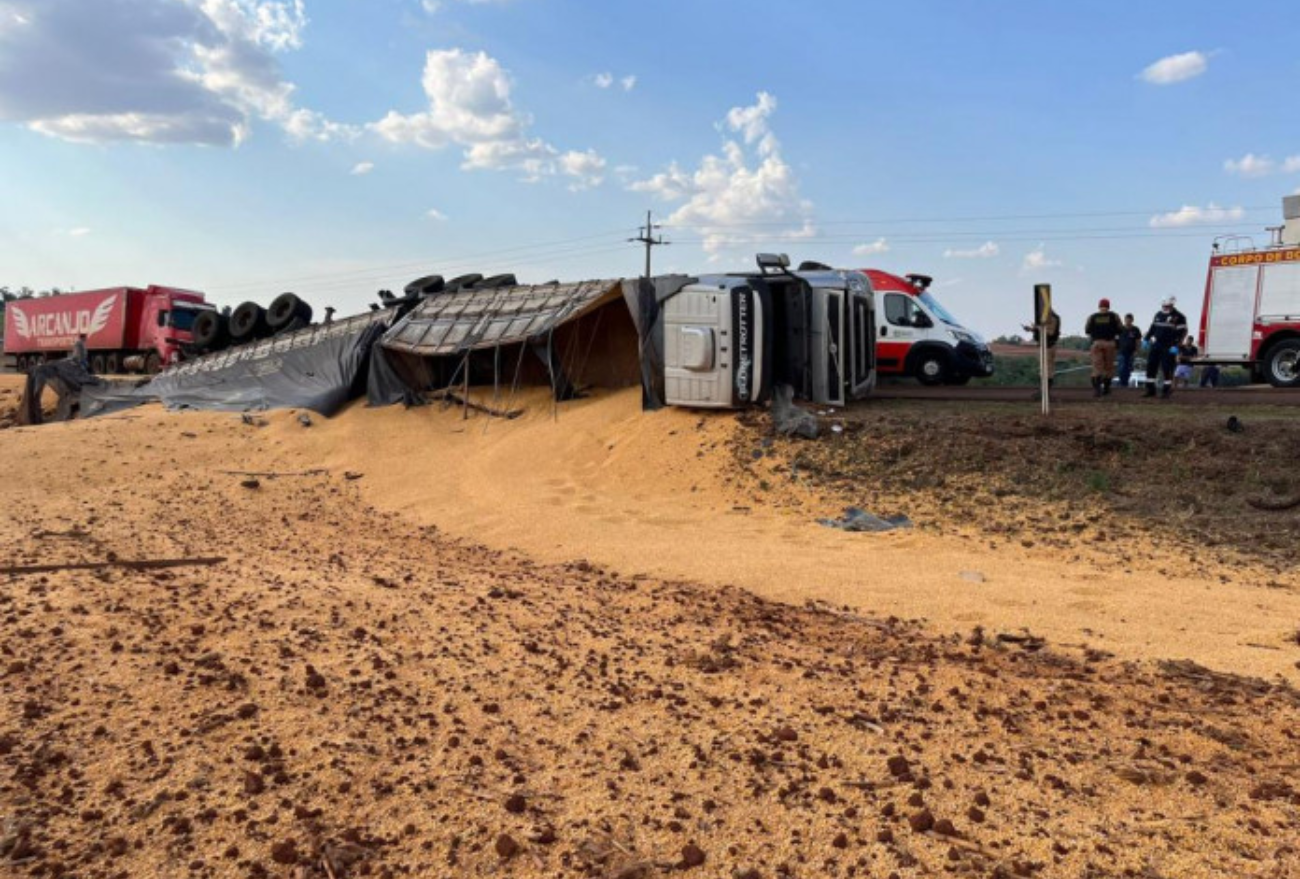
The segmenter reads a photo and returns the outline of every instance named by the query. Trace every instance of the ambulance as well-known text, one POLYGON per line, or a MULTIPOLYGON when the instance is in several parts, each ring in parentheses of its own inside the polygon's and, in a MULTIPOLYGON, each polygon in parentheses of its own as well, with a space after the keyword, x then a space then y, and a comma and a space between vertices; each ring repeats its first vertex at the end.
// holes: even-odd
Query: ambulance
POLYGON ((1284 225, 1268 229, 1273 234, 1269 245, 1258 249, 1249 237, 1231 236, 1215 239, 1208 272, 1200 328, 1202 354, 1198 363, 1249 367, 1254 381, 1266 381, 1276 387, 1300 387, 1300 194, 1283 198, 1284 225))
POLYGON ((929 291, 933 279, 927 275, 911 274, 902 277, 874 269, 864 269, 875 293, 877 320, 876 360, 878 375, 913 376, 926 385, 961 385, 976 377, 988 377, 994 373, 993 355, 985 340, 977 333, 961 324, 929 291))

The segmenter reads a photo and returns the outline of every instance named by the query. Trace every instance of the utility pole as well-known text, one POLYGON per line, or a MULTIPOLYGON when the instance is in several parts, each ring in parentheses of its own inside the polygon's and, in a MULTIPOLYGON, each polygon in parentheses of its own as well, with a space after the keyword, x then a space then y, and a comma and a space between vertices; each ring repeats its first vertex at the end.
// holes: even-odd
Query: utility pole
POLYGON ((647 210, 645 226, 640 228, 638 237, 626 239, 631 243, 642 243, 645 247, 645 278, 649 279, 651 275, 651 254, 653 246, 664 246, 672 243, 663 240, 662 235, 654 236, 654 230, 661 228, 658 224, 652 224, 650 211, 647 210))

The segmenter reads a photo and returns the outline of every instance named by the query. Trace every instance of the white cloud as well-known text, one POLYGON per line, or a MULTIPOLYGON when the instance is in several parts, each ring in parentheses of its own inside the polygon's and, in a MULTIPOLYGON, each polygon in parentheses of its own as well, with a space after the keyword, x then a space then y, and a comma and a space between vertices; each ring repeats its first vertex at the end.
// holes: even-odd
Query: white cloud
POLYGON ((68 230, 67 234, 72 237, 83 237, 90 234, 92 230, 88 227, 75 227, 68 230))
POLYGON ((437 209, 431 208, 426 213, 426 217, 435 221, 444 222, 448 220, 448 217, 442 212, 437 209))
POLYGON ((532 117, 513 106, 511 78, 497 60, 483 52, 470 53, 457 49, 428 51, 422 84, 430 105, 426 111, 405 115, 393 110, 369 128, 393 143, 408 143, 435 150, 454 145, 464 148, 463 169, 517 170, 530 182, 561 174, 574 178, 576 187, 597 186, 603 179, 604 160, 592 150, 562 152, 542 139, 526 136, 532 117))
POLYGON ((1000 254, 1000 247, 996 242, 988 241, 978 247, 971 249, 946 249, 943 254, 944 258, 967 259, 986 259, 995 257, 1000 254))
POLYGON ((632 91, 637 82, 637 76, 631 74, 620 77, 616 77, 613 73, 607 71, 594 74, 591 78, 591 82, 599 89, 609 89, 617 82, 624 92, 632 91))
POLYGON ((1062 261, 1049 258, 1045 251, 1045 245, 1040 244, 1037 248, 1027 253, 1022 261, 1022 272, 1025 273, 1063 266, 1062 261))
POLYGON ((1283 162, 1282 167, 1282 173, 1300 173, 1300 155, 1288 156, 1283 162))
POLYGON ((359 176, 369 174, 375 167, 374 163, 369 161, 363 161, 356 164, 349 173, 355 176, 359 176))
POLYGON ((593 81, 596 86, 601 89, 607 89, 613 84, 614 80, 613 74, 606 72, 594 74, 593 81))
POLYGON ((629 92, 636 86, 638 79, 636 75, 625 75, 619 81, 621 86, 625 92, 629 92))
POLYGON ((1258 156, 1252 153, 1248 153, 1240 159, 1229 159, 1224 162, 1224 168, 1228 173, 1245 177, 1261 177, 1275 173, 1278 167, 1276 162, 1268 156, 1258 156))
POLYGON ((1244 216, 1244 209, 1240 207, 1222 208, 1211 202, 1204 209, 1198 206, 1186 205, 1175 211, 1153 216, 1148 223, 1153 228, 1172 228, 1206 224, 1222 223, 1228 221, 1240 221, 1244 216))
POLYGON ((891 247, 885 237, 880 237, 875 242, 859 244, 852 249, 853 254, 860 256, 885 253, 890 251, 891 247))
POLYGON ((1146 82, 1156 85, 1169 85, 1188 80, 1203 74, 1208 68, 1209 55, 1198 51, 1188 52, 1164 57, 1145 68, 1138 76, 1146 82))
POLYGON ((761 91, 754 106, 732 108, 718 127, 725 134, 740 134, 742 141, 724 137, 720 155, 705 155, 696 171, 684 172, 674 161, 665 171, 627 186, 632 191, 652 194, 665 201, 685 201, 668 217, 668 223, 692 227, 702 232, 704 250, 716 258, 724 247, 755 241, 755 233, 743 231, 740 226, 775 225, 768 238, 807 238, 815 234, 811 202, 801 197, 795 173, 782 157, 780 146, 768 123, 777 106, 776 98, 761 91))
POLYGON ((329 121, 317 112, 296 106, 296 86, 284 78, 276 55, 300 48, 307 20, 302 0, 57 0, 0 0, 0 4, 28 22, 22 31, 0 29, 0 119, 19 122, 50 136, 81 142, 122 141, 236 145, 248 136, 255 118, 281 127, 291 138, 325 140, 355 136, 357 130, 329 121))

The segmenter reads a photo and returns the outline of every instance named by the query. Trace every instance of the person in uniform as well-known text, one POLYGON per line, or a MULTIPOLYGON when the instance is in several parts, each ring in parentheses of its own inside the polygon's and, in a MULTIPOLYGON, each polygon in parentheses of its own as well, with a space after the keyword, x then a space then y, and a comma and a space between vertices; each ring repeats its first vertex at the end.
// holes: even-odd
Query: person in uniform
POLYGON ((1180 344, 1187 334, 1187 319, 1176 307, 1176 298, 1170 297, 1162 302, 1161 309, 1156 313, 1143 341, 1149 346, 1146 371, 1147 382, 1144 396, 1153 398, 1156 394, 1156 377, 1158 372, 1163 374, 1164 382, 1161 395, 1166 398, 1171 397, 1173 390, 1172 378, 1180 344))
POLYGON ((1091 381, 1095 397, 1100 397, 1110 393, 1110 385, 1115 375, 1117 348, 1117 340, 1124 328, 1117 314, 1111 312, 1109 299, 1103 297, 1099 302, 1097 311, 1088 318, 1085 327, 1085 334, 1091 341, 1090 353, 1091 357, 1091 381))
POLYGON ((1124 323, 1117 341, 1117 372, 1120 387, 1128 387, 1132 373, 1137 349, 1142 340, 1142 332, 1134 323, 1134 315, 1130 313, 1124 316, 1124 323))

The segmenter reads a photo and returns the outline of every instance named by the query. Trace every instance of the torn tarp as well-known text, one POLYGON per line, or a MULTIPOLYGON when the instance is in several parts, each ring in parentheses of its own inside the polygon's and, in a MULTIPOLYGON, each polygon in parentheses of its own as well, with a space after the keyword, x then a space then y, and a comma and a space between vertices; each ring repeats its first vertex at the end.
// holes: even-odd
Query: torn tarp
POLYGON ((216 353, 170 368, 143 386, 109 382, 87 391, 82 409, 85 416, 107 414, 147 402, 160 401, 169 408, 229 411, 242 411, 287 408, 307 409, 328 417, 365 390, 371 348, 393 320, 394 311, 387 309, 312 327, 216 353))
POLYGON ((41 399, 46 386, 53 388, 58 396, 58 401, 55 420, 66 421, 76 417, 80 408, 81 396, 84 391, 103 382, 87 370, 79 363, 70 359, 62 359, 36 366, 26 377, 24 390, 18 412, 18 424, 23 425, 38 425, 44 422, 41 399))

